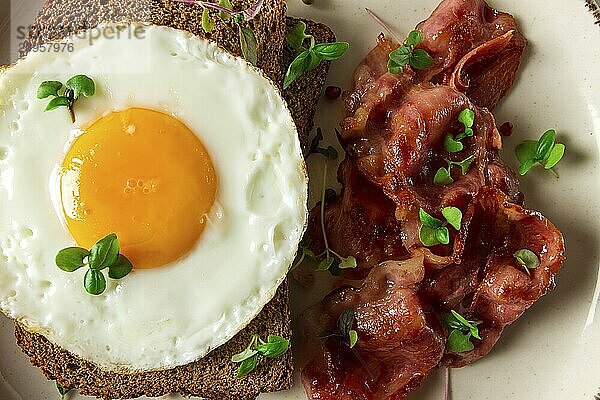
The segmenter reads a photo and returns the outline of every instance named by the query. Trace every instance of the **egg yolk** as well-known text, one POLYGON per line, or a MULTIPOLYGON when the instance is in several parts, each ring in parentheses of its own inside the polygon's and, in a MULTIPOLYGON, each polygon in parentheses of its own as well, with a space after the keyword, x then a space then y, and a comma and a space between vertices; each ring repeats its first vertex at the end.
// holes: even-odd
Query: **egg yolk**
POLYGON ((185 255, 194 247, 203 231, 208 213, 213 206, 217 189, 217 177, 210 157, 200 140, 186 125, 170 115, 148 109, 133 108, 110 113, 95 122, 73 142, 62 165, 61 182, 61 201, 68 229, 78 245, 89 249, 100 239, 111 233, 117 233, 122 254, 129 258, 135 268, 154 268, 173 262, 185 255))

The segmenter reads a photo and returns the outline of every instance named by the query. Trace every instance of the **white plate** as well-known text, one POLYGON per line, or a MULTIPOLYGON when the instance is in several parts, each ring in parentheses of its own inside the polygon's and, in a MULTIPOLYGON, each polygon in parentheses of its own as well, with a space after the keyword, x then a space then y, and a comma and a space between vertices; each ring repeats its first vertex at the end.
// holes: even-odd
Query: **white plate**
MULTIPOLYGON (((522 139, 538 137, 546 128, 557 127, 560 140, 568 145, 566 156, 557 169, 561 177, 557 180, 539 170, 533 171, 521 180, 527 206, 540 210, 565 233, 568 261, 557 278, 557 289, 539 301, 520 319, 508 328, 491 354, 473 365, 452 371, 452 390, 454 399, 524 400, 543 399, 593 400, 595 394, 600 392, 600 316, 595 314, 600 311, 600 201, 600 31, 583 0, 531 0, 525 1, 491 0, 491 5, 516 15, 521 30, 530 41, 516 85, 495 113, 499 122, 513 121, 516 133, 505 141, 505 157, 515 167, 514 148, 522 139)), ((290 14, 323 21, 332 27, 340 39, 351 42, 351 49, 344 59, 334 64, 328 82, 345 87, 349 87, 352 70, 373 45, 379 29, 363 10, 368 6, 386 20, 398 33, 406 33, 429 14, 437 4, 438 0, 314 0, 314 5, 306 6, 299 0, 288 0, 290 14)), ((27 400, 58 399, 55 389, 14 345, 12 322, 0 317, 0 400, 27 400)), ((439 371, 433 373, 409 400, 442 399, 443 378, 439 371)), ((322 102, 316 123, 331 133, 341 118, 341 104, 322 102)), ((294 316, 318 296, 293 285, 292 303, 294 316)), ((298 381, 292 391, 260 396, 262 400, 305 400, 305 395, 298 381)), ((41 0, 20 2, 22 24, 27 24, 40 6, 41 0)), ((313 187, 320 188, 319 165, 312 165, 313 187)), ((335 173, 329 177, 331 185, 335 182, 335 173)))

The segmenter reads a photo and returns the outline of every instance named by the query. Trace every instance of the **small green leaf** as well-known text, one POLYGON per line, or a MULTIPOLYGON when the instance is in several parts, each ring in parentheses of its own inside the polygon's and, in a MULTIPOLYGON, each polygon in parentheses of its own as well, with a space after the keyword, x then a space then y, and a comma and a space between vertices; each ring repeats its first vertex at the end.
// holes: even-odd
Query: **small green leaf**
POLYGON ((442 221, 438 219, 433 217, 424 210, 425 209, 420 208, 419 211, 419 218, 422 224, 427 227, 434 229, 436 229, 442 226, 443 225, 442 221))
POLYGON ((269 358, 275 358, 280 356, 284 354, 289 348, 290 344, 288 340, 280 336, 276 335, 270 335, 267 340, 267 343, 259 345, 256 349, 260 355, 269 358))
POLYGON ((332 160, 336 160, 339 156, 337 151, 334 147, 330 146, 326 147, 328 148, 315 147, 317 148, 312 149, 312 153, 317 153, 322 155, 326 157, 327 159, 332 160))
POLYGON ((304 46, 304 42, 306 39, 310 39, 314 40, 313 36, 306 34, 306 25, 303 21, 299 21, 297 25, 286 35, 286 42, 298 53, 299 53, 305 50, 304 46))
POLYGON ((106 281, 104 276, 100 270, 92 269, 88 269, 84 277, 84 285, 85 289, 89 294, 96 295, 100 295, 105 291, 106 287, 106 281))
POLYGON ((449 244, 450 240, 450 236, 449 231, 447 227, 443 226, 444 227, 437 228, 434 233, 436 240, 440 243, 445 245, 449 244))
POLYGON ((540 261, 537 255, 532 251, 528 249, 521 249, 516 251, 513 255, 519 264, 527 269, 534 269, 539 267, 540 261))
POLYGON ((451 184, 455 181, 454 180, 451 176, 449 169, 443 168, 445 167, 440 167, 436 173, 434 177, 434 184, 439 185, 446 185, 451 184))
POLYGON ((68 80, 65 84, 65 87, 73 91, 75 100, 82 95, 85 97, 92 97, 95 93, 95 84, 92 79, 85 75, 76 75, 68 80))
POLYGON ((409 33, 405 42, 408 45, 413 47, 418 45, 419 44, 424 40, 424 36, 422 32, 419 30, 414 30, 409 33))
POLYGON ((40 84, 37 93, 37 99, 44 99, 51 96, 58 96, 58 92, 63 86, 62 82, 56 81, 45 81, 40 84))
POLYGON ((474 349, 474 345, 470 340, 470 334, 464 334, 458 330, 452 330, 448 338, 446 343, 446 347, 447 351, 454 353, 458 353, 470 351, 474 349))
POLYGON ((528 159, 530 160, 527 160, 523 163, 520 166, 518 171, 521 176, 525 175, 537 162, 533 159, 528 159))
POLYGON ((412 51, 409 46, 403 45, 398 48, 390 53, 389 58, 389 59, 393 61, 400 66, 403 67, 409 62, 412 51))
POLYGON ((248 347, 243 351, 239 353, 232 356, 231 358, 231 362, 236 363, 240 363, 251 357, 255 356, 258 352, 257 350, 252 348, 254 343, 254 339, 253 341, 249 347, 248 347))
POLYGON ((547 131, 543 134, 539 140, 536 149, 535 161, 544 161, 548 159, 553 148, 555 143, 556 131, 551 129, 547 131))
POLYGON ((456 140, 452 134, 447 134, 444 140, 444 148, 450 153, 456 153, 462 151, 464 148, 464 146, 460 141, 456 140))
POLYGON ((71 389, 67 389, 62 387, 58 382, 59 381, 55 381, 55 385, 58 392, 60 394, 62 399, 64 399, 64 398, 71 389))
POLYGON ((299 54, 293 61, 288 68, 285 78, 283 86, 284 89, 287 89, 291 84, 293 82, 308 70, 311 65, 311 51, 307 50, 299 54))
POLYGON ((454 227, 458 232, 461 228, 462 219, 463 215, 460 209, 456 207, 444 207, 442 210, 442 214, 450 225, 454 227))
POLYGON ((241 362, 240 366, 238 369, 236 376, 237 378, 241 378, 253 371, 256 367, 258 363, 258 354, 255 354, 255 355, 248 358, 241 362))
POLYGON ((412 53, 409 60, 410 65, 414 68, 418 70, 423 70, 427 69, 431 67, 433 63, 433 59, 425 50, 419 49, 415 49, 412 53))
POLYGON ((202 15, 201 24, 203 30, 207 33, 211 33, 214 28, 215 28, 216 24, 210 13, 208 8, 204 8, 202 15))
POLYGON ((70 105, 70 101, 68 98, 64 97, 56 97, 50 101, 47 106, 45 110, 46 111, 51 111, 64 106, 68 107, 70 105))
POLYGON ((450 166, 451 165, 455 165, 460 167, 462 175, 466 175, 468 172, 472 163, 475 159, 475 153, 464 160, 459 162, 449 161, 450 166))
POLYGON ((249 63, 256 66, 258 61, 257 52, 257 41, 256 37, 254 33, 251 29, 244 27, 238 24, 241 50, 244 57, 249 63))
POLYGON ((329 269, 333 264, 335 260, 333 257, 327 257, 327 258, 321 261, 315 271, 320 272, 329 270, 329 269))
MULTIPOLYGON (((219 6, 220 6, 228 10, 233 11, 233 8, 231 3, 230 0, 219 0, 219 6)), ((231 19, 231 16, 227 13, 223 11, 219 12, 219 17, 222 21, 227 22, 231 19)))
POLYGON ((428 247, 434 246, 440 244, 435 235, 436 233, 436 229, 428 227, 424 225, 423 224, 420 228, 419 233, 419 238, 422 244, 428 247))
POLYGON ((313 50, 317 56, 319 56, 322 60, 331 61, 337 60, 345 54, 349 47, 349 43, 345 42, 335 42, 331 43, 324 43, 318 44, 314 46, 313 50))
POLYGON ((342 258, 341 262, 338 267, 341 269, 352 269, 357 268, 357 262, 355 257, 351 256, 350 256, 346 258, 342 258))
MULTIPOLYGON (((474 111, 468 108, 466 109, 465 109, 460 113, 458 117, 458 121, 462 123, 465 127, 466 128, 470 128, 473 126, 474 122, 475 115, 474 111)), ((468 136, 472 136, 472 134, 470 135, 466 135, 468 136)))
POLYGON ((535 159, 536 150, 538 143, 532 140, 527 140, 519 144, 515 149, 515 153, 518 160, 521 164, 528 160, 535 159))
POLYGON ((352 309, 347 309, 342 312, 338 318, 337 325, 337 330, 340 335, 344 337, 348 336, 350 331, 353 327, 355 318, 355 311, 352 309))
POLYGON ((478 330, 477 325, 481 323, 481 321, 469 321, 457 312, 455 310, 451 310, 451 313, 454 318, 462 325, 462 330, 470 331, 471 335, 478 339, 482 339, 480 338, 478 330))
POLYGON ((349 333, 349 347, 352 348, 355 346, 358 341, 358 335, 357 331, 353 330, 350 330, 349 333))
POLYGON ((543 165, 546 170, 553 168, 558 162, 560 162, 564 155, 565 151, 566 148, 564 144, 558 143, 557 142, 551 151, 549 156, 543 165))
POLYGON ((113 233, 108 235, 96 243, 90 250, 89 263, 91 269, 100 270, 114 265, 117 261, 119 253, 119 245, 116 233, 113 233))
POLYGON ((109 278, 114 279, 121 279, 126 276, 132 271, 133 267, 132 263, 123 255, 119 254, 117 260, 114 264, 109 266, 108 274, 109 278))
POLYGON ((62 270, 68 272, 72 272, 84 266, 84 259, 90 255, 89 251, 83 248, 77 247, 70 247, 59 251, 55 258, 55 262, 58 267, 62 270))
POLYGON ((400 74, 403 72, 405 65, 399 64, 392 60, 390 60, 389 59, 387 69, 388 67, 388 72, 394 74, 400 74))

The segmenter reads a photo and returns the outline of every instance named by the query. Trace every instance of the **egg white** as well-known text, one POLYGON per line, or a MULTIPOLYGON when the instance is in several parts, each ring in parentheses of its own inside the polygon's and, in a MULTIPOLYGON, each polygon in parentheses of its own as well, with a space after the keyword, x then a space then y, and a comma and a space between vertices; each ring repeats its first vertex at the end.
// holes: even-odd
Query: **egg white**
POLYGON ((81 35, 64 40, 74 44, 74 52, 32 53, 0 74, 0 298, 0 310, 64 348, 107 369, 123 371, 144 371, 170 368, 197 360, 227 341, 250 322, 273 296, 292 262, 306 224, 307 182, 305 168, 293 120, 277 89, 260 72, 241 59, 231 56, 213 43, 168 27, 145 26, 142 40, 130 37, 90 39, 81 35), (195 249, 183 259, 162 268, 136 271, 118 281, 109 280, 106 292, 98 297, 87 294, 82 286, 84 269, 69 274, 57 269, 53 259, 60 249, 74 245, 57 209, 58 189, 56 173, 72 141, 84 128, 107 113, 132 107, 143 107, 169 113, 188 125, 201 139, 212 158, 219 181, 217 197, 207 225, 195 249), (93 97, 80 100, 76 105, 77 122, 71 125, 66 109, 43 112, 48 101, 35 98, 38 85, 45 80, 65 81, 76 74, 85 74, 96 80, 97 92, 93 97))

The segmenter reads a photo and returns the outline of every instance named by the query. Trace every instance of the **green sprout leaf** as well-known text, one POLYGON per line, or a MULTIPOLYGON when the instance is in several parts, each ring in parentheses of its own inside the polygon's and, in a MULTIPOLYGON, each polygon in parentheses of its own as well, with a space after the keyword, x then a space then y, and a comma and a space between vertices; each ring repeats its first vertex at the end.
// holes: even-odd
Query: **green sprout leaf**
POLYGON ((258 339, 258 336, 254 335, 251 340, 250 344, 247 346, 245 350, 239 353, 232 356, 231 358, 231 362, 236 363, 240 363, 256 355, 258 352, 255 348, 256 343, 258 339))
POLYGON ((119 245, 116 233, 113 233, 108 235, 96 243, 90 250, 89 263, 91 269, 100 270, 114 265, 117 261, 119 253, 119 245))
POLYGON ((90 97, 94 95, 96 90, 94 81, 90 78, 84 75, 76 75, 68 80, 65 85, 66 88, 73 91, 75 100, 82 96, 86 97, 90 97))
POLYGON ((66 396, 71 389, 67 389, 62 387, 58 382, 59 381, 55 381, 55 385, 57 390, 61 397, 61 400, 64 400, 66 396))
POLYGON ((437 229, 435 229, 422 225, 419 231, 419 238, 422 244, 428 247, 434 246, 440 244, 440 243, 436 237, 436 233, 437 229))
POLYGON ((258 363, 258 354, 256 354, 242 361, 237 371, 236 377, 241 378, 245 376, 251 372, 255 369, 258 363))
POLYGON ((454 181, 450 173, 450 170, 443 167, 440 167, 436 173, 434 177, 434 184, 439 185, 445 185, 452 184, 454 181))
POLYGON ((559 144, 555 144, 555 145, 551 151, 549 156, 543 164, 545 169, 548 170, 554 167, 563 158, 566 148, 564 144, 558 143, 559 144))
POLYGON ((50 96, 57 97, 60 89, 62 89, 63 85, 60 81, 44 81, 39 87, 37 93, 37 99, 44 99, 50 97, 50 96))
POLYGON ((357 262, 355 257, 351 256, 345 258, 344 259, 343 257, 338 267, 341 269, 350 269, 357 268, 357 262))
POLYGON ((311 50, 306 50, 298 55, 293 61, 288 68, 284 81, 283 88, 286 89, 297 79, 303 74, 308 71, 311 65, 311 50))
POLYGON ((333 43, 324 43, 315 45, 313 49, 314 52, 321 60, 332 61, 338 60, 340 58, 346 53, 349 48, 349 43, 345 42, 335 42, 333 43))
POLYGON ((59 251, 55 258, 55 262, 58 267, 62 270, 66 272, 73 272, 85 265, 84 259, 90 255, 90 252, 86 249, 78 247, 70 247, 59 251))
POLYGON ((358 340, 358 335, 357 331, 353 330, 350 330, 349 333, 349 346, 351 349, 357 344, 358 340))
POLYGON ((547 130, 541 137, 538 142, 536 149, 535 157, 536 161, 544 161, 548 159, 554 147, 556 134, 555 130, 547 130))
POLYGON ((355 311, 352 309, 347 309, 342 312, 338 318, 337 325, 337 329, 338 333, 344 337, 348 336, 353 327, 355 318, 355 311))
POLYGON ((520 163, 523 163, 527 161, 535 158, 536 149, 539 142, 532 140, 526 140, 520 144, 516 147, 515 152, 517 158, 520 163))
POLYGON ((434 235, 436 240, 440 243, 445 245, 449 244, 450 238, 450 236, 449 231, 447 227, 443 226, 444 227, 437 228, 435 231, 434 235))
POLYGON ((447 134, 444 140, 444 148, 450 153, 456 153, 462 151, 464 148, 464 146, 460 141, 456 140, 452 134, 447 134))
POLYGON ((202 28, 206 33, 211 33, 215 27, 216 23, 210 14, 209 10, 210 9, 206 8, 203 10, 201 22, 202 28))
POLYGON ((523 268, 528 275, 530 274, 530 269, 535 269, 539 267, 540 261, 537 255, 532 251, 528 249, 521 249, 516 251, 513 255, 519 265, 523 267, 523 268))
POLYGON ((96 295, 100 295, 105 291, 106 287, 106 281, 104 276, 101 271, 94 269, 88 269, 84 277, 84 285, 85 289, 89 294, 96 295))
POLYGON ((452 161, 448 161, 449 167, 449 168, 454 165, 455 166, 460 166, 462 175, 466 175, 468 172, 472 163, 475 159, 475 155, 471 155, 471 156, 462 161, 456 162, 452 161))
POLYGON ((419 211, 419 218, 422 224, 427 227, 434 229, 436 229, 442 227, 443 225, 442 221, 434 217, 427 213, 424 209, 420 208, 419 211))
POLYGON ((451 310, 451 314, 455 319, 461 326, 461 327, 457 329, 468 330, 472 336, 478 339, 481 339, 477 326, 482 322, 476 321, 469 321, 457 312, 455 310, 451 310))
POLYGON ((462 219, 463 215, 461 210, 455 207, 444 207, 442 210, 442 214, 449 224, 455 228, 458 232, 461 228, 462 219))
POLYGON ((423 33, 419 30, 412 30, 408 35, 405 42, 408 46, 410 46, 414 47, 421 43, 424 39, 424 37, 423 33))
POLYGON ((47 106, 45 110, 46 111, 52 111, 58 108, 63 106, 68 107, 70 106, 71 102, 68 98, 64 97, 56 97, 50 101, 47 106))
MULTIPOLYGON (((233 8, 231 3, 230 0, 219 0, 219 6, 228 10, 233 11, 233 8)), ((231 15, 225 12, 221 11, 219 13, 219 17, 222 21, 226 22, 230 21, 231 17, 231 15)))
POLYGON ((257 40, 254 32, 250 29, 239 24, 238 23, 241 50, 244 57, 247 61, 256 66, 258 61, 257 54, 257 40))
POLYGON ((132 271, 133 267, 132 263, 123 255, 119 254, 117 260, 114 264, 109 266, 108 274, 109 278, 114 279, 121 279, 126 276, 132 271))
POLYGON ((472 128, 474 121, 475 115, 474 111, 468 108, 466 109, 465 109, 460 113, 458 117, 458 121, 462 123, 465 127, 466 128, 472 128))
POLYGON ((329 256, 320 262, 316 270, 317 272, 328 271, 331 267, 333 264, 335 260, 333 257, 329 256))
POLYGON ((288 340, 280 336, 276 335, 269 335, 266 343, 259 345, 256 349, 259 354, 264 357, 271 358, 276 358, 284 354, 289 348, 290 344, 288 340))
POLYGON ((452 330, 449 335, 446 343, 446 347, 447 351, 454 353, 458 353, 470 351, 474 349, 474 344, 470 340, 471 334, 465 334, 458 330, 452 330))
POLYGON ((525 162, 521 164, 518 171, 521 176, 524 176, 537 162, 533 159, 529 159, 531 160, 526 160, 525 162))
MULTIPOLYGON (((395 63, 401 69, 408 64, 412 52, 409 46, 401 46, 390 53, 389 57, 391 62, 395 63)), ((389 63, 388 66, 389 68, 389 63)))
POLYGON ((431 67, 433 63, 433 59, 425 50, 421 49, 417 49, 412 52, 409 61, 410 65, 414 68, 418 70, 423 70, 427 69, 431 67))
POLYGON ((314 37, 306 33, 307 26, 303 21, 299 21, 297 25, 286 35, 286 42, 298 53, 307 50, 304 46, 304 43, 307 39, 311 41, 311 44, 314 43, 314 37))

